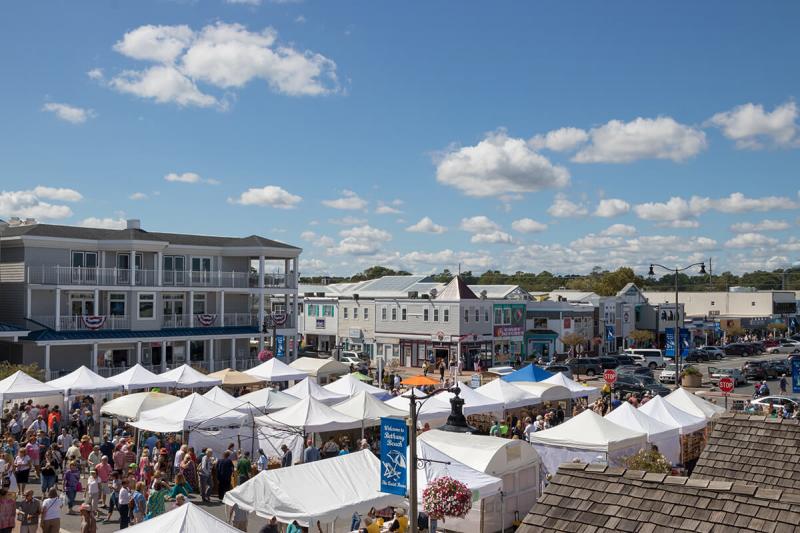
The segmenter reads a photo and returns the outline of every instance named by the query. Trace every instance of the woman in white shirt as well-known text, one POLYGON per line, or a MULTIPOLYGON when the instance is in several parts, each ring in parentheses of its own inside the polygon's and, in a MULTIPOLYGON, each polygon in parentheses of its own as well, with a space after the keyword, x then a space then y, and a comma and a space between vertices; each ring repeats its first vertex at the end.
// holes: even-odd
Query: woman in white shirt
POLYGON ((87 480, 86 492, 84 497, 89 505, 91 513, 97 517, 98 513, 100 497, 101 497, 101 488, 99 476, 95 470, 92 470, 87 480))
POLYGON ((31 466, 31 458, 29 457, 25 448, 20 448, 17 456, 14 460, 14 472, 19 488, 19 493, 23 494, 25 493, 25 489, 29 479, 29 474, 31 466))
POLYGON ((62 501, 58 494, 58 490, 54 487, 48 491, 48 498, 43 501, 42 506, 42 533, 59 533, 60 529, 60 525, 62 501))

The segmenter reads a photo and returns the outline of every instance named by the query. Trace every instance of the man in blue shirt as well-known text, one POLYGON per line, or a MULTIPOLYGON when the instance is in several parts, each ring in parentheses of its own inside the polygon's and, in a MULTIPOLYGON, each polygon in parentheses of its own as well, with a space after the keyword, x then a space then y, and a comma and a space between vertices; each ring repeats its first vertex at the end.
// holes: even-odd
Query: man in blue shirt
POLYGON ((145 441, 145 446, 149 449, 149 453, 152 458, 153 455, 153 451, 156 443, 158 439, 157 438, 155 434, 150 434, 145 441))
POLYGON ((320 452, 318 448, 313 445, 313 439, 308 439, 306 448, 304 450, 303 458, 303 462, 306 463, 312 462, 320 460, 320 452))

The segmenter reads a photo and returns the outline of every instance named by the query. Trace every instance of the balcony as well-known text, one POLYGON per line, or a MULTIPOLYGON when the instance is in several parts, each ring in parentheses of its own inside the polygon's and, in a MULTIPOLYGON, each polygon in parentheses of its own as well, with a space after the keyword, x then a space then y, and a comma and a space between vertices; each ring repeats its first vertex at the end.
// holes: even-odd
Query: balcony
POLYGON ((63 331, 87 331, 108 330, 131 330, 131 321, 129 316, 120 316, 116 315, 106 316, 94 316, 68 315, 59 317, 57 321, 55 316, 32 316, 31 320, 48 328, 63 331), (56 324, 58 321, 58 328, 56 324))
MULTIPOLYGON (((145 329, 166 329, 216 327, 258 327, 258 315, 247 313, 225 313, 227 314, 166 315, 145 329)), ((73 315, 60 316, 57 321, 55 316, 32 316, 31 320, 48 328, 64 331, 131 330, 131 317, 127 316, 107 315, 89 316, 73 315)), ((290 316, 284 328, 292 328, 288 323, 293 323, 290 316)))
MULTIPOLYGON (((43 266, 37 267, 27 267, 27 280, 28 284, 106 287, 129 286, 152 287, 158 286, 158 270, 77 267, 43 266)), ((164 270, 162 273, 161 286, 195 288, 259 288, 258 275, 252 272, 186 271, 164 270)), ((294 286, 287 286, 287 281, 293 284, 294 278, 281 273, 269 273, 264 275, 264 287, 269 288, 297 288, 294 286)))

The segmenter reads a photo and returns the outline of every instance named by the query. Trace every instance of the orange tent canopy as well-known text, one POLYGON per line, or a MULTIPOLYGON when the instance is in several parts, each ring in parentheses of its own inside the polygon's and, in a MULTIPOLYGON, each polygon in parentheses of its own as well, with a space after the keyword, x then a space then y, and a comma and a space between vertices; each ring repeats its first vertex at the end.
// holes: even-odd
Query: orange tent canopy
POLYGON ((416 375, 406 378, 400 382, 403 384, 415 387, 433 385, 439 385, 441 381, 425 376, 416 375))

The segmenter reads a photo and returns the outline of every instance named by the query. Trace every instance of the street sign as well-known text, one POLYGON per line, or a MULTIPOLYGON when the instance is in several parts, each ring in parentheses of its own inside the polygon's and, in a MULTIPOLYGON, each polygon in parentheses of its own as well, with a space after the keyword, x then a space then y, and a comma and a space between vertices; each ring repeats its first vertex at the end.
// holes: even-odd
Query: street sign
POLYGON ((800 357, 794 357, 790 360, 791 362, 792 376, 792 392, 796 394, 796 393, 800 393, 800 357))
POLYGON ((719 381, 719 388, 721 392, 727 395, 733 391, 735 387, 735 383, 732 377, 722 377, 719 381))
POLYGON ((615 370, 611 369, 606 369, 603 374, 603 377, 606 382, 610 385, 616 382, 617 378, 617 374, 615 370))
MULTIPOLYGON (((408 443, 408 427, 404 419, 382 417, 380 426, 381 432, 380 446, 381 472, 381 492, 404 496, 407 492, 407 476, 408 466, 406 462, 406 454, 408 443)), ((410 466, 415 469, 415 464, 410 466)))

